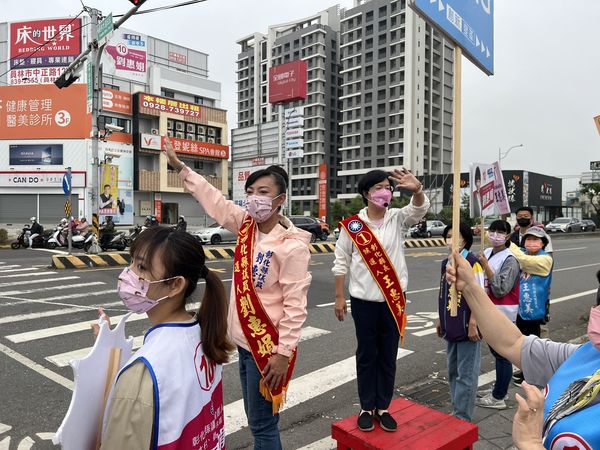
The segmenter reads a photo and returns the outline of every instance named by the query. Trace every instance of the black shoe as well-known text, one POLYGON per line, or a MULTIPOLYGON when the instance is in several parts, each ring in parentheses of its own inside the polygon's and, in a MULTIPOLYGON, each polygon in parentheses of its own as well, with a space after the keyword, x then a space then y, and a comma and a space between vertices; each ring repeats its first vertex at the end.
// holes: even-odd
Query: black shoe
POLYGON ((359 429, 364 432, 371 431, 374 429, 373 417, 372 413, 371 413, 367 411, 363 411, 359 414, 357 422, 358 426, 359 429))
POLYGON ((513 381, 513 383, 517 386, 521 386, 523 381, 524 381, 524 377, 523 372, 519 370, 519 371, 514 372, 512 377, 513 381))
POLYGON ((397 430, 397 423, 390 414, 386 411, 381 414, 376 410, 375 415, 376 419, 378 420, 382 429, 389 432, 393 432, 397 430))

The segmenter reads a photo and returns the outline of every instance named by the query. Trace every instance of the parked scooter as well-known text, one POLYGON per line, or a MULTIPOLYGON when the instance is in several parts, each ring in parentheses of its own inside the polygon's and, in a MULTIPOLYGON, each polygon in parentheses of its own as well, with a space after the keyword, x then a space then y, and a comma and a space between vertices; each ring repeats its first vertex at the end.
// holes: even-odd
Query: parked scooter
POLYGON ((139 225, 135 225, 135 227, 129 230, 129 234, 125 236, 126 246, 130 247, 132 243, 140 234, 140 233, 146 229, 146 227, 139 225))
POLYGON ((115 250, 122 251, 126 249, 127 244, 125 234, 123 231, 119 231, 111 235, 110 240, 104 241, 101 237, 99 244, 103 252, 104 251, 111 250, 115 250))

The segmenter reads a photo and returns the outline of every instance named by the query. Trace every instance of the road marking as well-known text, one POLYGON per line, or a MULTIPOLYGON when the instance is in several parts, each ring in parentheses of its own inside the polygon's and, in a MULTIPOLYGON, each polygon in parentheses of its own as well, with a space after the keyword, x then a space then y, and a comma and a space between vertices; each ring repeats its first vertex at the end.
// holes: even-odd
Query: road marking
POLYGON ((3 272, 5 268, 6 269, 11 269, 15 268, 22 267, 21 265, 5 265, 1 267, 0 268, 0 272, 3 272))
POLYGON ((24 268, 5 270, 0 270, 0 274, 6 273, 23 272, 29 271, 30 272, 39 269, 31 267, 29 268, 24 268))
MULTIPOLYGON (((285 410, 305 402, 340 386, 355 379, 356 379, 356 365, 355 356, 351 357, 309 373, 291 381, 286 397, 285 410)), ((226 435, 232 434, 247 426, 247 422, 242 399, 241 399, 225 405, 225 429, 226 435)), ((410 355, 413 351, 398 348, 397 359, 410 355)))
POLYGON ((483 374, 479 376, 478 381, 478 387, 480 387, 496 380, 496 372, 497 371, 493 370, 491 371, 483 374))
POLYGON ((47 283, 52 283, 56 282, 77 279, 81 278, 77 276, 67 276, 69 277, 64 277, 49 279, 42 279, 22 281, 0 283, 0 288, 13 286, 24 285, 44 283, 49 282, 47 283))
POLYGON ((83 283, 68 285, 63 285, 47 287, 34 289, 0 292, 0 297, 5 296, 11 296, 28 294, 32 293, 43 292, 51 290, 63 290, 75 288, 102 285, 107 284, 103 282, 89 282, 87 283, 83 283))
POLYGON ((74 384, 72 381, 44 367, 21 354, 0 343, 0 351, 9 357, 45 377, 70 390, 73 390, 74 384))
POLYGON ((410 333, 415 336, 420 337, 436 333, 436 327, 432 328, 416 332, 410 333))
POLYGON ((570 295, 549 300, 551 304, 553 304, 562 302, 570 300, 576 298, 583 297, 589 295, 597 293, 597 289, 592 289, 594 290, 590 290, 570 295))
POLYGON ((588 264, 584 265, 569 267, 558 269, 554 269, 553 272, 559 272, 568 270, 572 270, 582 268, 591 267, 600 265, 600 263, 591 263, 593 264, 588 264))
POLYGON ((6 436, 1 442, 0 440, 0 450, 9 450, 10 448, 11 437, 10 436, 6 436))
POLYGON ((0 434, 2 434, 6 432, 11 430, 12 428, 12 426, 0 423, 0 434))
POLYGON ((337 448, 337 442, 329 436, 299 448, 298 450, 333 450, 337 448))
POLYGON ((23 277, 38 276, 55 275, 58 273, 56 272, 39 272, 37 273, 16 274, 6 275, 0 275, 0 278, 10 278, 23 277))
POLYGON ((61 306, 69 306, 67 308, 36 313, 32 313, 7 316, 0 318, 0 324, 20 322, 21 321, 37 319, 55 316, 82 312, 82 310, 92 310, 96 311, 101 306, 107 311, 115 311, 122 312, 122 309, 115 310, 111 307, 124 304, 120 301, 99 305, 78 305, 54 303, 35 301, 32 302, 61 306))
MULTIPOLYGON (((30 342, 35 340, 83 331, 86 331, 90 329, 91 320, 81 322, 36 330, 5 336, 9 341, 16 343, 30 342)), ((126 323, 142 320, 147 318, 146 314, 137 314, 133 313, 128 319, 126 323)), ((111 317, 111 323, 118 323, 125 315, 111 317)), ((192 310, 197 308, 201 305, 198 303, 195 303, 187 305, 188 310, 192 310)))
POLYGON ((98 291, 86 293, 79 293, 60 296, 51 297, 38 299, 45 302, 50 302, 56 300, 63 300, 67 299, 84 297, 95 296, 99 296, 107 294, 113 294, 118 291, 115 289, 108 290, 98 291))
POLYGON ((577 248, 573 248, 559 249, 555 249, 554 252, 572 251, 579 250, 587 249, 589 247, 579 247, 577 248))
MULTIPOLYGON (((425 292, 439 290, 439 287, 435 287, 431 288, 428 288, 419 290, 411 291, 407 291, 405 294, 407 295, 425 292)), ((324 303, 316 305, 317 308, 319 308, 331 306, 335 305, 335 302, 332 302, 328 303, 324 303)), ((351 303, 349 302, 351 301, 347 300, 347 304, 351 303)), ((408 299, 406 303, 411 303, 408 299)))
POLYGON ((17 450, 30 450, 35 444, 35 442, 31 437, 27 436, 18 444, 17 450))

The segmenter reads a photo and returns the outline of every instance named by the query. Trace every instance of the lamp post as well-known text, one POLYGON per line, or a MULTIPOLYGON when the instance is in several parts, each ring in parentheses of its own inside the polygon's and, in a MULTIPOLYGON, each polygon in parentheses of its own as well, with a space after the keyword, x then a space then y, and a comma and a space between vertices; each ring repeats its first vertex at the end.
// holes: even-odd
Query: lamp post
POLYGON ((499 148, 498 155, 498 162, 507 157, 511 150, 515 149, 516 148, 523 147, 523 144, 518 144, 520 145, 516 145, 509 148, 504 152, 502 152, 501 148, 499 148))

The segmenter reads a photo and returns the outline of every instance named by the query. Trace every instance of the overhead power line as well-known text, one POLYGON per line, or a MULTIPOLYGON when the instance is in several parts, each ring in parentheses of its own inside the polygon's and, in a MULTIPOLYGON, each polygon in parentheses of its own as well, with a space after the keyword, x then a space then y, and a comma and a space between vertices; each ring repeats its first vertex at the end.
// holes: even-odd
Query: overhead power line
MULTIPOLYGON (((149 9, 142 11, 138 11, 133 15, 138 15, 156 12, 165 10, 178 8, 180 7, 187 6, 199 3, 205 2, 207 0, 191 0, 171 5, 166 5, 166 6, 149 9)), ((125 14, 121 14, 112 16, 116 18, 121 17, 125 14)))

